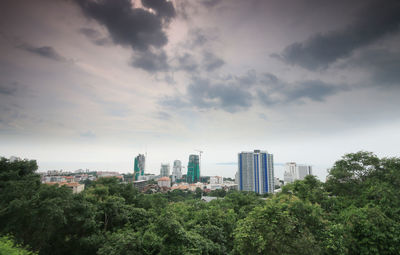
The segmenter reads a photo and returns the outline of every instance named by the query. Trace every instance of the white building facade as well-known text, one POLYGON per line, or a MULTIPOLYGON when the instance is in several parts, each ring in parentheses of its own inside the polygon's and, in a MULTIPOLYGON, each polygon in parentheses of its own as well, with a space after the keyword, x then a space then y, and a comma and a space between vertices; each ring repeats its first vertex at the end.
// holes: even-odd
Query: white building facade
POLYGON ((221 176, 211 176, 210 179, 210 184, 221 184, 225 183, 223 181, 223 177, 221 176))
POLYGON ((172 178, 172 182, 176 182, 177 179, 181 179, 182 177, 182 164, 180 160, 175 160, 173 164, 172 178))
POLYGON ((254 152, 242 152, 238 154, 238 171, 237 175, 238 183, 238 189, 244 191, 253 191, 260 194, 269 193, 273 193, 274 189, 274 175, 273 158, 273 154, 269 154, 267 151, 254 150, 254 152))
POLYGON ((168 164, 161 164, 160 175, 160 177, 169 177, 170 173, 170 165, 168 164))
POLYGON ((286 163, 285 167, 284 178, 284 183, 291 183, 297 180, 302 180, 308 175, 312 175, 312 166, 308 165, 299 165, 294 162, 288 162, 290 163, 286 163))
POLYGON ((170 188, 171 186, 171 181, 169 177, 162 177, 158 179, 157 183, 159 187, 161 187, 170 188))

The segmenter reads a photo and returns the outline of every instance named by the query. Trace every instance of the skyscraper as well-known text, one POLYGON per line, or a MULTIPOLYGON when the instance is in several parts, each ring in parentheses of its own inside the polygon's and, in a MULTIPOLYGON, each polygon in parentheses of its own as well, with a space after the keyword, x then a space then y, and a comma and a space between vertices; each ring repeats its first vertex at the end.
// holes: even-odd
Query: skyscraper
POLYGON ((308 175, 312 175, 312 166, 308 165, 298 165, 297 167, 298 177, 301 181, 302 180, 308 175))
POLYGON ((253 191, 260 194, 268 193, 272 193, 274 190, 274 175, 273 158, 273 154, 270 154, 265 151, 255 150, 252 152, 242 152, 238 154, 238 184, 239 190, 246 191, 253 191))
POLYGON ((162 177, 169 177, 170 173, 170 164, 161 164, 160 175, 162 177))
POLYGON ((139 180, 139 176, 144 175, 145 167, 145 156, 143 154, 139 154, 136 158, 135 156, 134 165, 134 178, 135 180, 139 180))
POLYGON ((200 181, 200 171, 199 160, 199 156, 197 155, 190 155, 187 169, 187 182, 190 183, 196 183, 200 181))
POLYGON ((297 180, 302 180, 308 175, 312 175, 312 166, 306 165, 298 165, 294 162, 288 162, 290 163, 286 163, 285 167, 284 178, 284 182, 287 183, 291 183, 297 180))
POLYGON ((175 160, 173 165, 172 178, 172 182, 176 182, 177 179, 181 179, 182 177, 182 173, 181 168, 182 170, 182 165, 180 160, 175 160))

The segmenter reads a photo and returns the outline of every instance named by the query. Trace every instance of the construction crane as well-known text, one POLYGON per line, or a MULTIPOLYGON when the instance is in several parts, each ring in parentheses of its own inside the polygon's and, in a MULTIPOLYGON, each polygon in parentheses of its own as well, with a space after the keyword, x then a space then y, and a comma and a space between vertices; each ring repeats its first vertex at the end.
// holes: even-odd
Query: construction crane
POLYGON ((199 163, 200 175, 199 178, 201 175, 201 156, 203 152, 202 150, 195 149, 195 152, 196 150, 199 154, 199 163))

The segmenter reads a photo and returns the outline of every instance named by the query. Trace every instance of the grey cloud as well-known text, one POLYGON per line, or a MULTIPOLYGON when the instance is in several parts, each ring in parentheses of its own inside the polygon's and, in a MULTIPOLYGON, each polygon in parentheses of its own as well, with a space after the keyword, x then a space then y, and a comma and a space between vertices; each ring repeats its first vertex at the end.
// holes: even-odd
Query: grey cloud
POLYGON ((264 72, 263 77, 261 80, 262 83, 266 83, 271 84, 277 83, 279 81, 277 77, 274 75, 270 73, 265 73, 264 72))
POLYGON ((206 35, 202 29, 198 28, 194 29, 191 29, 188 34, 189 37, 188 44, 190 47, 191 48, 201 47, 207 43, 208 39, 206 35))
POLYGON ((163 46, 168 42, 167 37, 163 29, 163 22, 167 22, 172 16, 173 7, 171 3, 162 0, 156 1, 143 1, 143 4, 154 8, 157 14, 151 12, 141 8, 133 8, 131 0, 101 0, 97 1, 85 0, 75 0, 81 8, 86 16, 95 20, 107 28, 114 43, 132 47, 132 49, 147 52, 150 47, 154 47, 159 48, 163 46))
POLYGON ((273 94, 275 93, 267 93, 269 92, 261 89, 258 89, 257 93, 257 97, 259 101, 263 104, 267 106, 273 106, 283 101, 282 100, 280 97, 279 99, 275 98, 277 96, 273 94))
POLYGON ((27 44, 23 44, 16 47, 22 49, 39 56, 57 61, 62 62, 67 62, 67 59, 57 52, 54 48, 50 46, 34 47, 27 44))
POLYGON ((236 76, 236 80, 242 85, 246 85, 249 86, 254 85, 257 81, 257 75, 255 70, 253 69, 247 71, 246 75, 241 76, 237 77, 236 76))
POLYGON ((220 68, 225 64, 224 60, 215 54, 212 47, 211 42, 217 38, 214 36, 214 32, 211 28, 207 30, 200 28, 189 29, 186 40, 180 43, 180 49, 176 50, 175 57, 173 58, 177 60, 176 66, 176 70, 183 70, 189 73, 200 71, 212 72, 220 68), (196 54, 196 52, 200 52, 202 54, 196 54))
POLYGON ((279 57, 288 64, 298 65, 310 70, 322 69, 326 68, 337 60, 351 55, 353 51, 359 48, 370 44, 387 35, 399 31, 400 17, 400 2, 396 0, 391 0, 383 1, 375 0, 365 9, 359 13, 355 22, 340 30, 317 34, 311 37, 307 40, 303 42, 297 42, 287 46, 279 57))
POLYGON ((188 93, 193 102, 200 108, 221 108, 229 112, 235 112, 240 110, 249 108, 252 104, 252 100, 253 96, 246 90, 234 84, 210 84, 209 80, 196 79, 192 83, 188 88, 188 93))
POLYGON ((203 67, 204 67, 206 71, 210 72, 220 68, 221 67, 225 64, 224 60, 218 57, 213 53, 209 51, 208 51, 204 53, 203 58, 203 67))
POLYGON ((301 81, 293 83, 286 83, 280 80, 270 86, 264 87, 258 89, 258 95, 259 99, 262 103, 266 105, 271 106, 278 104, 296 103, 303 102, 303 99, 308 99, 314 101, 322 102, 328 97, 343 91, 349 90, 348 86, 340 84, 335 84, 327 83, 323 81, 319 80, 311 80, 301 81))
MULTIPOLYGON (((259 78, 255 70, 249 70, 245 75, 237 76, 233 79, 226 79, 222 78, 215 80, 194 77, 191 82, 186 88, 186 94, 166 97, 159 100, 159 104, 163 106, 176 109, 193 107, 199 109, 220 109, 232 113, 248 109, 257 101, 267 106, 274 107, 278 105, 296 103, 304 103, 304 100, 323 102, 328 97, 350 89, 347 85, 329 83, 319 80, 306 80, 290 83, 281 80, 276 76, 270 73, 265 73, 259 78)), ((267 119, 265 115, 259 115, 260 118, 267 119)))
POLYGON ((207 79, 193 78, 192 83, 187 88, 187 93, 183 96, 179 96, 163 98, 160 102, 161 105, 175 108, 194 107, 200 109, 221 109, 233 113, 242 110, 248 109, 252 104, 253 96, 248 91, 237 84, 213 84, 207 79))
POLYGON ((216 6, 220 3, 221 3, 221 0, 203 0, 201 1, 200 2, 200 3, 208 8, 212 8, 216 6))
POLYGON ((17 91, 17 87, 18 83, 16 82, 12 82, 14 83, 7 83, 5 84, 1 83, 0 86, 0 95, 6 95, 11 96, 15 95, 17 91))
POLYGON ((351 60, 349 64, 350 66, 361 67, 368 71, 368 73, 370 76, 369 82, 374 86, 381 87, 393 87, 395 86, 400 87, 400 52, 396 51, 392 51, 384 49, 380 49, 378 50, 372 50, 364 51, 357 57, 351 60))
POLYGON ((133 56, 133 58, 131 64, 134 67, 142 69, 146 71, 154 73, 157 72, 162 71, 166 71, 170 68, 169 67, 167 56, 165 52, 163 51, 156 52, 149 50, 150 51, 139 52, 133 56))
POLYGON ((163 78, 163 81, 167 82, 168 84, 172 85, 176 84, 176 81, 175 81, 173 76, 167 73, 166 73, 163 78))
POLYGON ((187 102, 182 99, 182 96, 176 95, 174 96, 167 96, 160 99, 158 103, 162 106, 173 108, 177 109, 190 107, 191 105, 187 102))
POLYGON ((193 72, 193 71, 197 70, 198 66, 197 62, 191 54, 186 53, 182 56, 180 56, 178 57, 179 69, 182 69, 189 72, 193 72))
POLYGON ((173 117, 170 114, 164 111, 160 111, 156 113, 156 117, 161 120, 169 120, 173 117))
POLYGON ((176 13, 173 5, 172 2, 168 2, 164 0, 142 0, 142 3, 144 7, 150 8, 156 11, 157 15, 161 17, 166 19, 168 21, 172 18, 176 16, 176 13))
POLYGON ((340 85, 329 84, 319 80, 310 80, 306 81, 302 81, 297 83, 293 88, 284 90, 287 97, 287 101, 294 101, 299 100, 305 98, 315 101, 320 101, 320 102, 324 101, 326 97, 333 95, 341 91, 349 89, 346 86, 340 85))
POLYGON ((95 44, 101 46, 110 45, 112 42, 110 38, 104 36, 98 31, 94 29, 88 28, 81 28, 79 31, 80 33, 84 35, 95 44))

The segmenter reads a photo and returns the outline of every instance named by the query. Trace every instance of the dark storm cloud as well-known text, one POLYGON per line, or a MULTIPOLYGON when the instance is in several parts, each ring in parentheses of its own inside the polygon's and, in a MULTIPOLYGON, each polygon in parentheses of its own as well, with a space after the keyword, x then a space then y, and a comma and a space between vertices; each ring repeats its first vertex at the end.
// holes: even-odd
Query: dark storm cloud
POLYGON ((265 105, 272 107, 276 107, 283 104, 302 103, 306 100, 321 102, 325 101, 328 97, 349 89, 346 85, 329 83, 319 80, 308 80, 289 83, 281 80, 276 76, 270 73, 263 73, 259 78, 255 70, 249 70, 245 75, 232 77, 227 79, 223 77, 216 80, 212 80, 204 78, 192 78, 192 82, 186 87, 186 93, 182 95, 169 96, 163 98, 158 102, 161 106, 178 109, 186 108, 209 109, 220 109, 232 113, 248 109, 256 102, 260 102, 265 105))
POLYGON ((200 109, 221 109, 225 111, 233 113, 242 110, 248 109, 252 104, 253 96, 248 91, 237 84, 232 83, 230 84, 224 84, 220 83, 212 84, 209 79, 193 78, 192 83, 187 87, 187 91, 184 96, 166 97, 161 100, 160 105, 175 108, 194 107, 200 109))
POLYGON ((98 31, 94 29, 88 28, 81 28, 79 31, 80 33, 84 35, 95 44, 101 46, 109 45, 112 43, 110 38, 104 36, 98 31))
POLYGON ((167 61, 167 56, 165 52, 164 51, 156 52, 158 53, 148 50, 150 51, 139 52, 133 56, 133 58, 131 64, 134 67, 142 69, 146 71, 154 73, 157 72, 162 71, 166 71, 169 69, 169 65, 167 61))
POLYGON ((288 64, 298 65, 310 70, 322 69, 326 68, 340 58, 344 58, 350 56, 354 50, 372 43, 385 36, 399 31, 400 17, 400 2, 396 0, 389 0, 385 1, 375 0, 366 8, 359 13, 356 19, 353 23, 342 29, 325 33, 316 34, 303 42, 297 42, 287 46, 279 57, 288 64))
POLYGON ((369 81, 373 86, 382 87, 400 87, 400 52, 396 51, 392 51, 385 49, 381 49, 377 50, 373 50, 363 51, 360 56, 357 57, 350 61, 349 66, 361 67, 367 71, 369 76, 369 81))
POLYGON ((237 111, 242 108, 247 108, 251 106, 252 95, 248 92, 240 87, 233 84, 211 84, 209 80, 203 79, 194 79, 192 83, 187 87, 187 92, 192 101, 197 107, 202 108, 222 108, 227 111, 232 112, 237 111))
POLYGON ((206 71, 210 72, 220 68, 221 67, 225 64, 224 60, 220 58, 213 53, 209 51, 206 51, 203 56, 203 66, 206 71))
POLYGON ((50 46, 34 47, 27 44, 23 44, 18 46, 17 47, 26 51, 42 57, 50 59, 61 62, 67 62, 67 59, 57 52, 54 48, 50 46))
POLYGON ((133 49, 148 52, 148 48, 152 46, 158 48, 163 46, 168 42, 167 37, 163 29, 163 25, 171 19, 175 14, 174 9, 171 3, 162 0, 154 1, 143 1, 143 5, 151 6, 156 12, 156 14, 141 8, 133 8, 131 0, 100 0, 96 1, 90 0, 75 0, 81 8, 86 16, 95 20, 106 27, 114 43, 129 46, 133 49))
POLYGON ((336 84, 327 83, 323 81, 319 80, 311 80, 301 81, 293 83, 286 83, 277 79, 271 86, 259 88, 258 93, 259 100, 265 105, 272 106, 277 104, 298 103, 302 103, 304 99, 307 99, 313 101, 321 102, 325 101, 327 97, 334 95, 338 93, 349 89, 346 85, 336 84))
POLYGON ((142 4, 146 7, 155 10, 158 16, 164 18, 168 21, 172 18, 176 16, 176 13, 173 5, 172 2, 168 2, 164 0, 142 0, 142 4))
POLYGON ((212 8, 216 6, 223 1, 221 0, 202 0, 199 2, 203 5, 208 8, 212 8))

